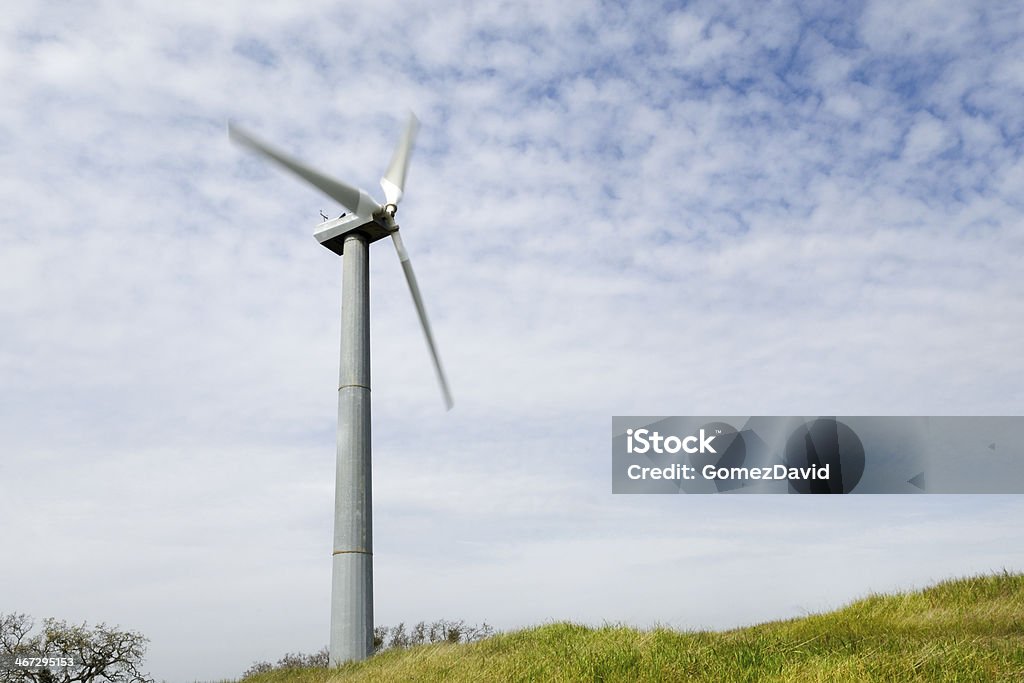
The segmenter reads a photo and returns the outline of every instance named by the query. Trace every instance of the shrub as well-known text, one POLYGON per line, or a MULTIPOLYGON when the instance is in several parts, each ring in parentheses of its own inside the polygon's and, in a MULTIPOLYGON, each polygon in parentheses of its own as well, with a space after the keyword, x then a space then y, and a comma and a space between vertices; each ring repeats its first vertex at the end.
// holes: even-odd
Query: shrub
MULTIPOLYGON (((452 621, 442 619, 431 623, 419 622, 407 630, 404 622, 393 627, 381 626, 374 627, 374 653, 389 649, 403 649, 420 645, 439 643, 449 643, 453 644, 474 642, 493 635, 496 631, 485 622, 479 625, 468 625, 464 620, 452 621)), ((328 666, 329 653, 326 647, 313 654, 290 653, 280 658, 275 665, 265 661, 255 663, 243 673, 243 679, 271 671, 301 668, 322 668, 328 666)))

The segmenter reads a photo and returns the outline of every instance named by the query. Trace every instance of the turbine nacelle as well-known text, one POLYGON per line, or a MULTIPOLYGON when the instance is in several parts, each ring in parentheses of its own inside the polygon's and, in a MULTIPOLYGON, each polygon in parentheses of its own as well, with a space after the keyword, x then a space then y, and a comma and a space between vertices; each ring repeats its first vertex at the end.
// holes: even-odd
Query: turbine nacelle
POLYGON ((362 216, 352 213, 319 224, 314 232, 314 236, 320 244, 337 254, 342 255, 346 236, 357 232, 363 235, 367 241, 371 243, 389 236, 391 232, 387 216, 380 213, 374 216, 368 217, 362 216))

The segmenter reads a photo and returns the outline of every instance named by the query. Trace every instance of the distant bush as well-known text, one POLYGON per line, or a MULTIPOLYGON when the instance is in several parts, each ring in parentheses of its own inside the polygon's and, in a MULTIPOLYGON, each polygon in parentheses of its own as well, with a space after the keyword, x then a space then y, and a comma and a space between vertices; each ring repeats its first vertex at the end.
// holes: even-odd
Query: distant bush
POLYGON ((378 627, 374 629, 374 651, 378 652, 385 649, 414 647, 418 645, 438 643, 465 643, 474 642, 493 635, 495 630, 485 622, 479 625, 466 624, 464 620, 453 621, 439 620, 428 624, 421 621, 407 631, 404 622, 392 627, 378 627))
MULTIPOLYGON (((453 644, 474 642, 493 635, 496 631, 485 622, 481 624, 468 624, 464 621, 439 620, 428 624, 421 621, 407 630, 404 622, 393 627, 379 626, 374 628, 374 653, 389 649, 402 649, 424 644, 447 643, 453 644)), ((254 663, 243 674, 243 679, 271 671, 304 668, 324 668, 328 666, 329 653, 326 647, 313 654, 287 653, 274 664, 264 661, 254 663)))
POLYGON ((280 658, 275 665, 265 661, 256 662, 243 673, 243 679, 270 671, 305 668, 328 667, 328 649, 325 647, 313 654, 295 653, 289 653, 280 658))

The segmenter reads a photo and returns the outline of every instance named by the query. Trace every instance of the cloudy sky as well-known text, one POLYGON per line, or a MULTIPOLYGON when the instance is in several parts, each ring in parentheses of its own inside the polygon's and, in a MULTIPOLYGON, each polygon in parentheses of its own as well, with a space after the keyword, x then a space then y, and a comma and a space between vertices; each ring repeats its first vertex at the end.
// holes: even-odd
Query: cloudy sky
POLYGON ((400 218, 455 396, 455 409, 446 414, 399 265, 387 241, 371 248, 376 606, 378 624, 460 617, 506 629, 556 620, 722 628, 834 607, 872 591, 918 587, 943 578, 999 569, 1024 570, 1024 498, 1011 496, 849 497, 834 501, 788 496, 613 496, 610 491, 611 415, 1016 415, 1024 411, 1024 118, 1024 17, 1017 2, 632 3, 192 2, 15 2, 0 21, 0 611, 122 625, 150 636, 149 670, 172 683, 236 677, 255 660, 320 649, 328 638, 341 261, 310 237, 321 210, 336 215, 338 206, 227 141, 228 119, 373 194, 409 107, 423 121, 400 218))

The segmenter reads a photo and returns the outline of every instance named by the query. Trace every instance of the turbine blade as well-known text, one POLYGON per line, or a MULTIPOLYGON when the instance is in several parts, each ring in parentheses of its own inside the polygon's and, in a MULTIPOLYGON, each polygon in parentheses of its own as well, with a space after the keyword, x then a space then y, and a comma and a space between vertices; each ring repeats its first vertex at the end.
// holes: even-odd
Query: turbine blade
POLYGON ((401 200, 404 191, 404 187, 408 166, 419 125, 418 120, 411 111, 406 127, 395 149, 390 163, 386 172, 380 182, 386 198, 386 202, 397 205, 401 200))
POLYGON ((416 307, 429 349, 447 410, 453 408, 453 402, 449 387, 441 363, 428 320, 427 315, 410 260, 398 231, 396 228, 391 234, 395 246, 416 307))
POLYGON ((361 215, 369 216, 379 210, 380 206, 365 192, 321 173, 290 156, 259 140, 236 125, 229 123, 229 136, 232 141, 253 151, 276 163, 314 186, 330 197, 334 199, 351 212, 361 215))

